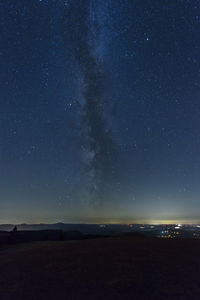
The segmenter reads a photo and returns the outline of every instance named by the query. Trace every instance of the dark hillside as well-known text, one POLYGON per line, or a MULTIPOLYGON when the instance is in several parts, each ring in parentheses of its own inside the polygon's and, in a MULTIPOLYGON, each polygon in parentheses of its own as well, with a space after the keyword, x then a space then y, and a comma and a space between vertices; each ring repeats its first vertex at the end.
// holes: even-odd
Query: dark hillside
POLYGON ((122 237, 118 238, 113 238, 84 240, 57 242, 39 242, 17 245, 1 248, 0 253, 0 300, 35 300, 42 299, 71 300, 96 299, 100 300, 104 299, 108 300, 127 299, 146 299, 195 300, 200 299, 200 281, 199 277, 200 271, 200 240, 173 240, 136 237, 122 237))

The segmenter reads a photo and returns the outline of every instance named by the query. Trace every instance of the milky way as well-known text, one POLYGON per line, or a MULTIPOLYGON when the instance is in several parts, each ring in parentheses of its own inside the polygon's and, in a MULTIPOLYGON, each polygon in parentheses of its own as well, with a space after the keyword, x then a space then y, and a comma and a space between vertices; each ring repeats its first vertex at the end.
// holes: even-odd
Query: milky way
POLYGON ((105 122, 104 109, 104 67, 101 59, 98 55, 96 49, 99 45, 99 36, 101 29, 98 20, 98 1, 88 0, 85 1, 80 0, 69 2, 66 10, 64 23, 65 31, 65 38, 69 46, 78 63, 83 80, 82 93, 83 98, 81 127, 83 160, 87 178, 87 186, 90 193, 90 204, 95 205, 102 202, 108 192, 108 182, 113 170, 112 164, 115 155, 114 144, 110 133, 105 122))

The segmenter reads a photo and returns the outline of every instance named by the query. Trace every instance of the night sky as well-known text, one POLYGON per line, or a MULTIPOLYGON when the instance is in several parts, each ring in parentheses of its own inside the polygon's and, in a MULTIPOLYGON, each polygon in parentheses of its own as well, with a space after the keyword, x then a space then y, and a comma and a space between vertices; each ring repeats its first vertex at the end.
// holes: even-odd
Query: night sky
POLYGON ((200 0, 23 0, 0 0, 0 171, 0 223, 81 222, 133 222, 200 222, 200 0))

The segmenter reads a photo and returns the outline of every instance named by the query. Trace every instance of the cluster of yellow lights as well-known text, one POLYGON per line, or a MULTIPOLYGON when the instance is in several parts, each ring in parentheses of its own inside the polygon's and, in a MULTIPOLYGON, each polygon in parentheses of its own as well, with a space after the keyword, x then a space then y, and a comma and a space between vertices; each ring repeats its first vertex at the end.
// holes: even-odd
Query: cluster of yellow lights
POLYGON ((157 237, 162 238, 175 238, 177 234, 178 236, 179 234, 179 232, 171 232, 170 234, 168 230, 166 230, 165 232, 164 230, 164 235, 160 235, 157 237))

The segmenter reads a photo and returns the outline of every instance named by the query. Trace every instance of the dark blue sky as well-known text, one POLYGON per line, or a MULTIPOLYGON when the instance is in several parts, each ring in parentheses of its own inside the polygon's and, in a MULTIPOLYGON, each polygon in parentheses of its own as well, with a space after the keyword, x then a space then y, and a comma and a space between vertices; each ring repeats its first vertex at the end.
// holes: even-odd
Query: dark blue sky
POLYGON ((0 1, 0 89, 1 93, 0 128, 0 223, 19 222, 145 222, 174 221, 200 222, 200 154, 200 0, 164 0, 160 1, 146 0, 17 0, 0 1))

